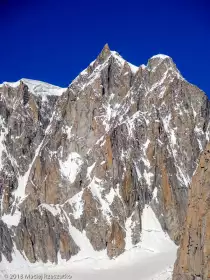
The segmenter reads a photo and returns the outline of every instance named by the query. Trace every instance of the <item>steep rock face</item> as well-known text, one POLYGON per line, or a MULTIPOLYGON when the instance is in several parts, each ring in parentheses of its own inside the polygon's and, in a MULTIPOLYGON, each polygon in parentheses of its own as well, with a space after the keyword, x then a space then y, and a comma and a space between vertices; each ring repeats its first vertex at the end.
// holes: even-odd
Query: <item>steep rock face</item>
POLYGON ((187 280, 200 279, 205 280, 210 279, 210 144, 208 143, 205 150, 201 156, 196 172, 193 176, 189 192, 189 198, 186 221, 182 238, 178 254, 178 258, 175 264, 173 279, 176 280, 187 280))
POLYGON ((79 249, 78 247, 69 235, 67 230, 64 226, 64 221, 62 224, 59 218, 62 216, 62 213, 58 213, 60 217, 54 217, 51 212, 50 206, 48 210, 39 206, 39 208, 34 210, 27 213, 26 217, 23 216, 18 225, 16 230, 16 234, 14 238, 17 247, 21 252, 25 252, 26 256, 28 257, 29 261, 34 262, 37 260, 41 260, 43 262, 47 262, 48 260, 52 262, 57 262, 57 254, 59 250, 62 258, 62 256, 68 260, 74 254, 78 253, 79 249))
MULTIPOLYGON (((2 168, 1 173, 3 180, 1 203, 2 229, 10 232, 12 242, 8 241, 9 258, 12 258, 12 251, 16 248, 32 262, 41 261, 57 262, 59 254, 64 260, 84 250, 82 240, 86 240, 95 251, 106 250, 109 257, 114 257, 142 242, 142 214, 147 204, 151 206, 163 228, 175 242, 179 243, 181 231, 186 213, 188 188, 200 154, 209 139, 209 102, 204 93, 184 80, 170 57, 161 55, 152 57, 146 66, 136 67, 127 62, 118 54, 112 51, 106 45, 96 60, 75 79, 65 91, 51 86, 41 85, 25 80, 17 84, 5 84, 0 89, 2 106, 1 115, 2 168)), ((5 251, 0 248, 0 252, 5 256, 5 251)))
POLYGON ((29 87, 22 81, 19 83, 9 84, 9 83, 0 88, 0 99, 1 121, 1 168, 0 175, 4 186, 1 190, 1 194, 3 192, 1 212, 2 214, 6 213, 10 213, 12 204, 14 200, 12 193, 15 189, 19 191, 22 196, 21 187, 24 183, 24 175, 29 169, 36 151, 44 137, 45 131, 49 123, 57 96, 47 96, 45 101, 43 96, 37 96, 29 91, 29 87))

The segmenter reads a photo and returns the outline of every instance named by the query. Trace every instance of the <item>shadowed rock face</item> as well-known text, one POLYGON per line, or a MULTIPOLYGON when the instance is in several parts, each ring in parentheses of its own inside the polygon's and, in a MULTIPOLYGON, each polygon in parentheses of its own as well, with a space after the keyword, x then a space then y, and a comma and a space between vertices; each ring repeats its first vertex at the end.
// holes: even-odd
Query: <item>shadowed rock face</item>
POLYGON ((141 241, 141 217, 145 205, 150 204, 164 229, 175 243, 179 244, 186 213, 188 188, 200 154, 209 139, 209 101, 203 92, 183 79, 171 58, 161 55, 153 57, 149 60, 147 66, 142 65, 138 68, 130 64, 106 45, 96 60, 75 79, 65 91, 42 83, 31 86, 34 82, 26 80, 13 84, 5 84, 0 87, 0 112, 1 170, 0 175, 4 182, 1 197, 2 234, 9 231, 9 236, 4 249, 0 244, 0 252, 11 260, 14 247, 32 262, 41 261, 57 262, 59 256, 66 260, 84 249, 76 237, 81 236, 85 237, 95 251, 106 250, 110 258, 117 256, 124 251, 130 237, 133 247, 141 241), (127 219, 131 220, 131 236, 128 236, 127 219))
POLYGON ((201 156, 196 172, 193 177, 189 191, 188 207, 186 220, 184 228, 184 232, 181 241, 177 260, 175 264, 173 279, 176 280, 187 280, 200 279, 205 280, 210 279, 210 145, 209 142, 201 156))

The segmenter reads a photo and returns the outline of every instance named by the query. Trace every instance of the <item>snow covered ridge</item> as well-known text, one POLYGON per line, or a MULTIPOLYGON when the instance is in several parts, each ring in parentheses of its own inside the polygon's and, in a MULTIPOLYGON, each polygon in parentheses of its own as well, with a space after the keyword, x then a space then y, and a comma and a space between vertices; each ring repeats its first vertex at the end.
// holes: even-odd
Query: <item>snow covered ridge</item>
MULTIPOLYGON (((107 57, 104 62, 98 65, 96 66, 98 67, 94 67, 96 60, 92 61, 87 68, 82 71, 73 81, 72 83, 73 83, 79 78, 77 77, 84 76, 88 76, 88 67, 93 67, 93 71, 90 75, 90 77, 94 77, 95 79, 95 74, 100 73, 100 72, 106 65, 106 64, 110 58, 110 57, 114 58, 117 63, 120 67, 123 67, 126 62, 130 67, 131 71, 134 75, 138 72, 139 67, 132 64, 125 60, 120 54, 115 51, 110 51, 109 55, 107 57)), ((142 67, 146 67, 145 65, 141 65, 142 67)))
MULTIPOLYGON (((125 61, 116 51, 111 51, 111 55, 117 59, 122 65, 126 62, 125 61)), ((140 68, 130 63, 128 63, 131 69, 131 71, 135 74, 138 70, 140 68)))
MULTIPOLYGON (((106 54, 104 59, 98 63, 98 58, 90 63, 88 67, 83 70, 72 82, 71 84, 75 84, 75 82, 79 81, 83 86, 80 90, 84 90, 85 87, 93 82, 104 68, 106 68, 106 67, 109 62, 110 58, 113 58, 120 68, 123 69, 125 63, 129 66, 134 77, 136 75, 139 69, 145 69, 149 71, 155 72, 155 70, 160 64, 164 63, 168 66, 166 66, 167 70, 165 74, 167 75, 169 71, 174 72, 172 73, 180 79, 185 80, 177 68, 173 60, 170 56, 163 54, 159 54, 155 55, 148 59, 147 63, 145 64, 141 64, 138 66, 134 65, 123 58, 118 52, 110 50, 111 49, 106 50, 106 54), (156 65, 156 66, 151 68, 150 64, 153 60, 154 61, 156 65), (80 80, 81 76, 83 78, 80 80)), ((105 50, 105 47, 108 48, 108 45, 107 47, 105 46, 101 53, 105 50)), ((128 74, 128 72, 127 71, 124 75, 128 74)))
POLYGON ((23 78, 23 79, 20 80, 16 82, 4 82, 4 83, 0 85, 0 87, 6 85, 4 86, 9 86, 15 88, 19 86, 21 81, 26 85, 27 85, 30 92, 35 95, 42 95, 42 96, 46 95, 61 96, 63 92, 64 92, 68 89, 66 88, 62 88, 48 83, 36 80, 28 79, 23 78))
POLYGON ((162 54, 158 54, 153 56, 152 55, 151 59, 156 59, 156 58, 164 60, 163 59, 171 58, 167 55, 162 54))
MULTIPOLYGON (((0 87, 5 86, 7 86, 15 88, 19 86, 21 81, 26 85, 27 85, 29 90, 32 94, 36 95, 47 96, 45 95, 61 96, 63 92, 64 92, 68 89, 67 88, 63 88, 44 82, 37 80, 23 78, 15 82, 6 82, 6 81, 1 84, 0 83, 0 87)), ((130 66, 132 73, 134 74, 138 71, 139 67, 137 66, 133 65, 133 64, 126 61, 119 53, 115 51, 110 51, 110 56, 114 57, 117 60, 119 64, 124 65, 125 62, 127 62, 129 66, 130 66)), ((158 59, 163 60, 167 58, 168 58, 172 59, 168 56, 163 54, 158 54, 153 56, 149 59, 158 59)), ((80 75, 82 74, 83 75, 87 73, 87 68, 80 73, 80 75)), ((95 59, 94 61, 90 63, 90 67, 94 65, 95 59)), ((143 63, 140 67, 145 68, 147 67, 143 63)))

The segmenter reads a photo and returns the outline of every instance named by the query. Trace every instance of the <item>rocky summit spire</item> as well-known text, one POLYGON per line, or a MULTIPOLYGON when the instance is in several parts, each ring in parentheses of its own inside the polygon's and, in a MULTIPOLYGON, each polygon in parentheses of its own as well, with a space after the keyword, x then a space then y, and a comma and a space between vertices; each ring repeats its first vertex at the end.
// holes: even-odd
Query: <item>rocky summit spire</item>
POLYGON ((102 50, 100 54, 101 55, 105 57, 108 55, 110 55, 110 49, 108 43, 106 43, 102 50))
POLYGON ((96 60, 97 62, 97 64, 101 64, 102 63, 110 56, 111 52, 108 44, 106 43, 102 50, 98 56, 96 60))

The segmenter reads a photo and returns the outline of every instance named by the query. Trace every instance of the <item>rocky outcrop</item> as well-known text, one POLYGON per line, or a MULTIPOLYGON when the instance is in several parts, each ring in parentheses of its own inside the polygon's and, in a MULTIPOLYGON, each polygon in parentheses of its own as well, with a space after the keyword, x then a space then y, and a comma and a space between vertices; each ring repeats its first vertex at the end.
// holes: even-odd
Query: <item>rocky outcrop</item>
POLYGON ((11 233, 8 228, 6 224, 2 221, 0 219, 0 237, 1 235, 0 242, 0 262, 2 259, 2 253, 6 259, 11 262, 12 260, 13 242, 12 243, 11 233))
POLYGON ((189 280, 200 279, 205 280, 210 279, 210 186, 210 145, 209 142, 202 154, 196 171, 193 177, 189 191, 189 195, 187 215, 183 234, 178 252, 178 257, 176 263, 175 263, 173 279, 176 280, 189 280))
POLYGON ((60 219, 62 217, 62 213, 56 213, 56 216, 52 215, 52 209, 56 211, 52 206, 47 209, 46 210, 44 206, 29 212, 22 217, 16 229, 14 240, 16 244, 18 250, 24 253, 30 262, 40 261, 45 262, 49 261, 57 263, 57 254, 59 250, 61 258, 68 260, 71 256, 76 254, 79 250, 78 246, 75 243, 71 236, 70 236, 66 226, 66 221, 61 222, 60 219), (50 209, 51 211, 47 210, 50 209))
MULTIPOLYGON (((161 55, 152 57, 145 66, 136 67, 127 62, 117 53, 111 51, 107 44, 96 59, 64 90, 40 82, 27 80, 12 84, 6 83, 0 87, 0 111, 1 171, 0 175, 3 179, 3 186, 1 196, 1 217, 9 231, 13 246, 23 254, 30 262, 43 261, 57 262, 60 256, 68 261, 71 256, 82 253, 84 244, 96 251, 105 251, 111 259, 124 252, 128 246, 135 246, 142 243, 142 214, 147 204, 151 206, 163 228, 175 243, 179 244, 186 213, 188 188, 200 154, 209 139, 209 102, 205 94, 196 87, 188 83, 181 75, 170 57, 161 55), (19 217, 14 223, 14 217, 19 217)), ((0 248, 0 252, 5 255, 5 250, 0 248)))

